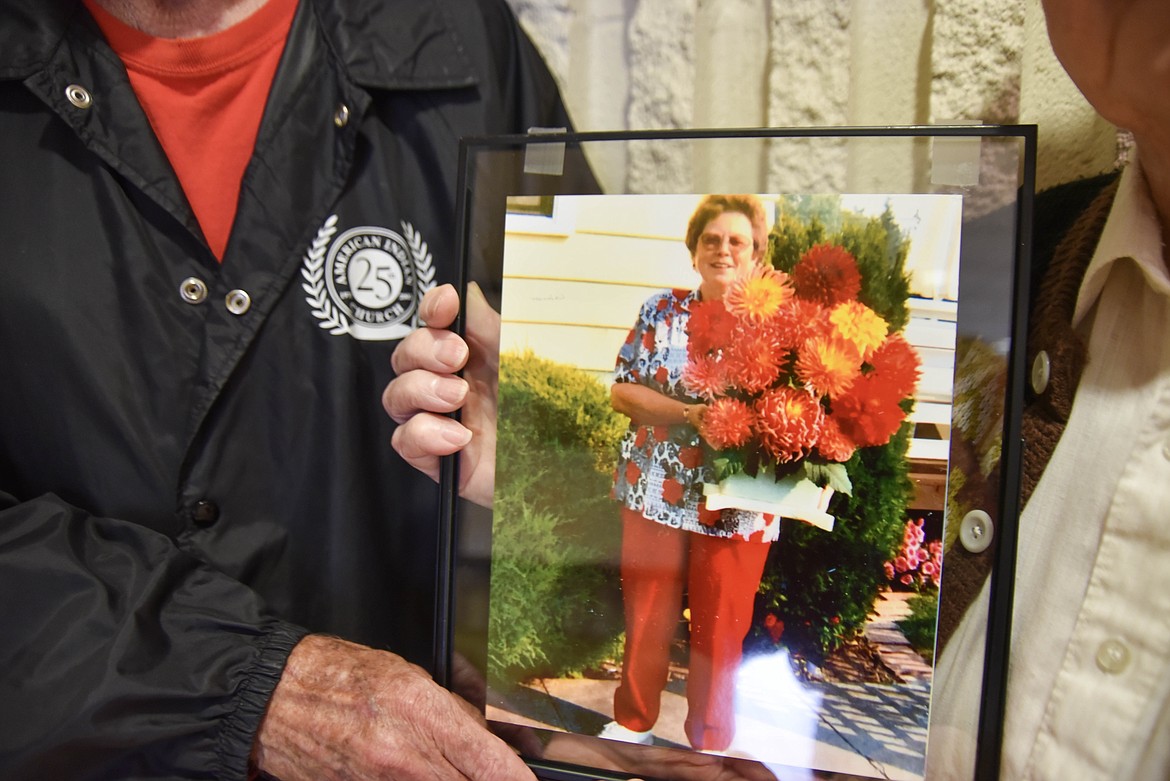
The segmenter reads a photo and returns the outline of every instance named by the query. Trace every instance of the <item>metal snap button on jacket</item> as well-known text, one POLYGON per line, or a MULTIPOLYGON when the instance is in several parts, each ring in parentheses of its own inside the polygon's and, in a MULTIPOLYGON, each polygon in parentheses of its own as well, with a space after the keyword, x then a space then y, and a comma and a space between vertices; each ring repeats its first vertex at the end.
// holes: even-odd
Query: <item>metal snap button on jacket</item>
POLYGON ((194 506, 192 513, 192 519, 196 525, 203 527, 209 526, 213 524, 218 520, 219 514, 219 508, 215 503, 208 500, 199 500, 194 506))
POLYGON ((245 291, 240 289, 236 289, 229 292, 225 298, 225 304, 228 311, 235 315, 242 315, 247 312, 251 305, 251 300, 250 295, 245 291))
POLYGON ((346 126, 348 122, 350 113, 347 105, 343 103, 338 107, 334 116, 334 123, 338 128, 342 128, 346 126))
POLYGON ((65 94, 70 103, 76 107, 82 109, 89 109, 92 105, 92 98, 89 92, 82 86, 75 84, 69 84, 65 90, 65 94))
POLYGON ((188 277, 181 282, 179 288, 182 299, 189 304, 198 304, 203 302, 206 298, 208 291, 207 284, 200 279, 195 277, 188 277))
POLYGON ((964 517, 960 525, 959 538, 964 548, 971 553, 981 553, 989 547, 994 536, 994 525, 989 515, 981 510, 973 510, 964 517))

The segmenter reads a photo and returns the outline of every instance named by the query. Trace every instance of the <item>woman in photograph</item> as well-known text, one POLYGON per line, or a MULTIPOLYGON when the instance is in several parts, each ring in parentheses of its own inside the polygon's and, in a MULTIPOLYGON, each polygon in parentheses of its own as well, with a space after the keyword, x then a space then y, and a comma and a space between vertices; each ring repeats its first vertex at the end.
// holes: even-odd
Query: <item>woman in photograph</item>
POLYGON ((734 687, 744 639, 751 623, 755 596, 770 545, 778 533, 779 521, 759 513, 740 510, 707 511, 701 487, 714 476, 704 464, 699 431, 707 405, 688 395, 682 381, 688 358, 688 327, 694 302, 720 300, 730 285, 763 259, 768 229, 763 203, 751 195, 713 195, 703 198, 689 220, 685 242, 701 282, 696 290, 666 290, 648 298, 618 355, 611 397, 614 409, 630 418, 630 426, 621 443, 613 496, 621 503, 622 529, 621 568, 626 634, 621 683, 614 697, 615 720, 604 727, 600 737, 649 744, 668 676, 670 648, 682 611, 682 596, 686 591, 690 616, 686 733, 694 749, 722 751, 729 746, 734 734, 734 687))

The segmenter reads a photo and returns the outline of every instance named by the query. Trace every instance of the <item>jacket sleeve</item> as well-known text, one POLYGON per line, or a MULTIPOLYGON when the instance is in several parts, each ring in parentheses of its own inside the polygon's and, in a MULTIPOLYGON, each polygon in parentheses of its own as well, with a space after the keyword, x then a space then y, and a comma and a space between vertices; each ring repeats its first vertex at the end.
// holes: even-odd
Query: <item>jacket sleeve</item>
POLYGON ((136 524, 90 515, 51 495, 20 503, 0 490, 0 706, 0 776, 6 779, 89 778, 244 778, 254 736, 288 654, 306 631, 266 615, 255 593, 183 552, 168 538, 136 524))

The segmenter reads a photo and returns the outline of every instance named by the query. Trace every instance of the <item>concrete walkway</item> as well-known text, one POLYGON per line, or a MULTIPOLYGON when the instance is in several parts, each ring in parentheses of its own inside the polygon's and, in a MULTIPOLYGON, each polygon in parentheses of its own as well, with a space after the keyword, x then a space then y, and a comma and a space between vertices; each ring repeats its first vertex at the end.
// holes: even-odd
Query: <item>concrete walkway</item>
MULTIPOLYGON (((737 736, 727 754, 759 760, 773 769, 781 779, 809 779, 813 775, 793 768, 807 767, 873 778, 920 779, 923 773, 929 704, 931 668, 912 650, 893 622, 906 613, 906 595, 892 592, 879 600, 865 635, 901 682, 896 684, 814 682, 798 680, 785 650, 745 659, 736 681, 737 736)), ((613 694, 618 681, 591 679, 541 679, 502 695, 495 692, 489 699, 488 718, 559 731, 595 735, 612 717, 613 694)), ((655 745, 688 747, 682 725, 686 714, 685 680, 672 680, 663 695, 661 715, 654 729, 655 745)))
POLYGON ((863 631, 865 638, 875 649, 883 662, 901 682, 930 682, 933 669, 910 645, 896 624, 910 615, 909 601, 915 594, 908 592, 887 591, 880 594, 874 606, 874 611, 863 631))

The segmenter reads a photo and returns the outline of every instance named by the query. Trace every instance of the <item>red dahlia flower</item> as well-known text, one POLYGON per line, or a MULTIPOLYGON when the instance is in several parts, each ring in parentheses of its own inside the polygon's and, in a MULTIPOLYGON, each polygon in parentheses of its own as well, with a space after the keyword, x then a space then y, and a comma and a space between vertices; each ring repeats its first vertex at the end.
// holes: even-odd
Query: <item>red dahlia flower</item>
POLYGON ((724 371, 720 363, 710 356, 703 355, 692 358, 685 366, 682 377, 682 383, 689 393, 695 396, 710 400, 724 393, 728 386, 724 371))
POLYGON ((817 443, 817 449, 822 457, 829 461, 838 462, 846 462, 851 458, 857 447, 855 443, 841 431, 840 427, 833 415, 826 415, 824 419, 817 443))
POLYGON ((758 393, 772 386, 776 382, 781 366, 787 357, 788 352, 776 339, 770 329, 748 327, 737 328, 724 354, 723 363, 726 385, 752 393, 758 393))
POLYGON ((798 297, 832 307, 839 303, 855 299, 861 288, 861 280, 854 257, 846 250, 838 245, 820 244, 808 250, 792 270, 792 280, 798 297))
POLYGON ((778 343, 789 349, 795 349, 804 344, 808 339, 827 333, 830 326, 828 319, 828 311, 817 302, 794 298, 771 320, 763 326, 773 333, 778 343))
POLYGON ((707 409, 703 417, 702 432, 705 439, 716 449, 742 446, 751 439, 755 415, 749 406, 743 402, 729 397, 723 397, 713 402, 707 409))
POLYGON ((917 352, 900 333, 890 334, 886 339, 874 352, 869 360, 875 375, 880 377, 890 387, 890 392, 903 398, 912 396, 920 378, 920 360, 917 352))
POLYGON ((690 317, 687 324, 688 342, 688 355, 693 358, 724 347, 731 341, 735 320, 727 311, 721 299, 712 301, 695 301, 690 306, 690 317))
POLYGON ((885 386, 877 376, 870 374, 858 378, 847 393, 833 401, 833 413, 843 433, 861 447, 884 445, 899 428, 905 415, 899 404, 901 397, 885 386))

